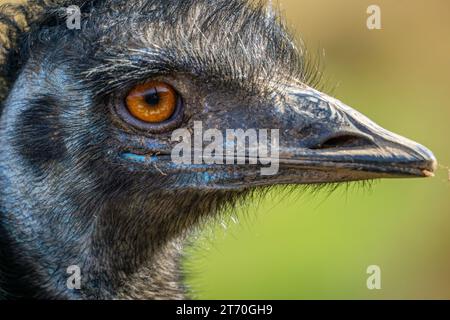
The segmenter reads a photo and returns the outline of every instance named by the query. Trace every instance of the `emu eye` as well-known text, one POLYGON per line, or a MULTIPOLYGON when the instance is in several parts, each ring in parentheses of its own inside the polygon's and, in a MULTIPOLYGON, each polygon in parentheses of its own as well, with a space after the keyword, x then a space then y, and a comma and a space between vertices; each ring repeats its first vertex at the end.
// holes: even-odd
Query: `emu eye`
POLYGON ((129 93, 126 98, 126 105, 129 111, 135 118, 148 123, 160 123, 170 118, 173 114, 176 108, 177 102, 177 94, 173 88, 167 83, 156 81, 153 81, 135 86, 129 93))
POLYGON ((135 128, 151 133, 161 133, 175 128, 181 124, 183 120, 183 111, 184 107, 182 98, 174 88, 166 82, 153 80, 145 83, 134 86, 128 93, 125 98, 118 96, 114 99, 114 103, 116 114, 124 121, 135 128))

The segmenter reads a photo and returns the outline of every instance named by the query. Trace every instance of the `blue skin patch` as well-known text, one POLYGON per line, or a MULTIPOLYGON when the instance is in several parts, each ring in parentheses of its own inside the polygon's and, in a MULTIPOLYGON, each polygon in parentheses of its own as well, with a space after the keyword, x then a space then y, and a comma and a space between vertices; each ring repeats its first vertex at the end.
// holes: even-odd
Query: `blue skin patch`
POLYGON ((128 153, 122 153, 121 156, 124 160, 130 160, 134 162, 145 163, 150 163, 157 162, 158 160, 156 155, 148 156, 144 155, 140 155, 132 153, 126 152, 128 153))
POLYGON ((211 176, 209 173, 210 172, 203 172, 202 177, 203 182, 207 184, 211 181, 212 177, 211 176))
MULTIPOLYGON (((178 164, 171 162, 164 163, 164 166, 159 168, 163 171, 168 168, 175 169, 190 169, 190 172, 178 172, 177 175, 186 175, 190 177, 188 181, 194 182, 195 185, 210 185, 214 183, 218 183, 221 184, 221 181, 229 179, 239 179, 238 174, 231 174, 228 172, 211 172, 205 170, 211 169, 211 165, 205 164, 178 164)), ((129 152, 120 153, 120 157, 124 160, 144 164, 157 164, 159 160, 157 155, 141 155, 129 152)))

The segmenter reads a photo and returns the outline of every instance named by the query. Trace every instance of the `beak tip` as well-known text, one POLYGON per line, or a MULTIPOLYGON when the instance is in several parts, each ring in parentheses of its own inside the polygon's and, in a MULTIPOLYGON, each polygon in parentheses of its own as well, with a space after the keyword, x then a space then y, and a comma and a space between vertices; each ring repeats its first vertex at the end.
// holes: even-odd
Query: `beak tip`
POLYGON ((434 177, 436 171, 438 167, 438 163, 436 158, 432 152, 424 147, 422 147, 422 153, 424 157, 425 166, 422 170, 424 177, 434 177))
POLYGON ((425 169, 423 170, 422 171, 422 172, 425 178, 426 177, 433 177, 435 176, 434 171, 430 171, 425 169))

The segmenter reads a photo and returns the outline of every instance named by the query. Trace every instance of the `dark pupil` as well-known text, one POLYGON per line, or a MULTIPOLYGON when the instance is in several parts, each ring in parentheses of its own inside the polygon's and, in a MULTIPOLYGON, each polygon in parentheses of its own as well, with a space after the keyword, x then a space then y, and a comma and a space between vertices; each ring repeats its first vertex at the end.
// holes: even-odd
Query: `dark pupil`
POLYGON ((156 88, 155 88, 146 93, 144 97, 146 103, 152 106, 158 105, 160 100, 160 98, 156 88))

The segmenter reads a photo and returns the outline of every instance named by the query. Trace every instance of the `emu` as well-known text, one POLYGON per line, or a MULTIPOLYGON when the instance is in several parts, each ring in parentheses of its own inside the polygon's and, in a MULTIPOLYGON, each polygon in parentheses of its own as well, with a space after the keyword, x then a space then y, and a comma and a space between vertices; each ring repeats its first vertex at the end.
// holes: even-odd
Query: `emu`
POLYGON ((184 239, 197 227, 251 196, 273 186, 334 183, 392 177, 431 177, 437 165, 433 154, 422 145, 387 131, 350 107, 318 90, 319 73, 303 46, 296 43, 280 18, 263 3, 240 0, 77 0, 62 1, 31 0, 24 4, 4 6, 0 17, 2 34, 1 60, 0 181, 0 297, 7 299, 29 298, 54 299, 182 299, 187 296, 179 266, 184 239), (171 133, 178 128, 192 129, 194 121, 201 121, 206 129, 272 128, 280 131, 278 174, 261 176, 258 165, 174 164, 170 158, 172 148, 171 133), (77 4, 81 11, 81 30, 66 28, 65 7, 77 4), (82 276, 80 290, 68 288, 66 269, 72 265, 79 266, 82 276))

